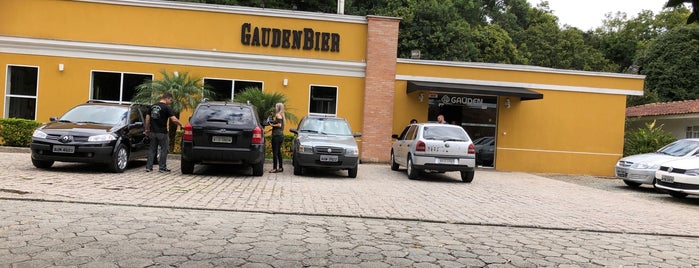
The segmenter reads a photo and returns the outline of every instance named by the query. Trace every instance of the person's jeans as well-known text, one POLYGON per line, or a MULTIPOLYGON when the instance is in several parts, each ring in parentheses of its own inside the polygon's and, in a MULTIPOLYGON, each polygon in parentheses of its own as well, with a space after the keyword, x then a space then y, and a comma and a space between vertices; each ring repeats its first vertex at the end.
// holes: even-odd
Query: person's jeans
POLYGON ((283 168, 282 164, 282 160, 283 158, 281 152, 281 147, 283 142, 284 136, 274 135, 272 137, 272 142, 273 164, 273 169, 277 169, 277 166, 280 170, 281 169, 283 168))
POLYGON ((150 143, 147 162, 146 169, 152 170, 154 159, 156 158, 158 151, 158 146, 160 146, 160 154, 158 160, 159 169, 163 170, 167 169, 167 163, 166 165, 167 155, 169 150, 168 137, 167 133, 150 133, 150 143))

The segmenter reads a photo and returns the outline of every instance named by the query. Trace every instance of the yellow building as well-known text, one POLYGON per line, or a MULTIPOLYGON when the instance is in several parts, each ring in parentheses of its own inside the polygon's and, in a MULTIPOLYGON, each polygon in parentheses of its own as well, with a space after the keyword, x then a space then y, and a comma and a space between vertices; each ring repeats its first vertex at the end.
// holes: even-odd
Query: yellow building
POLYGON ((391 134, 400 132, 412 117, 422 122, 435 120, 436 114, 444 114, 450 122, 462 125, 474 139, 483 136, 496 137, 495 170, 613 175, 613 165, 622 155, 625 105, 626 95, 642 95, 644 76, 635 75, 571 71, 527 66, 396 59, 399 18, 372 16, 357 16, 146 0, 2 0, 0 5, 0 79, 5 82, 2 115, 45 121, 88 99, 128 103, 137 85, 148 79, 159 79, 161 71, 188 73, 213 87, 218 99, 228 99, 247 87, 258 87, 267 92, 279 92, 289 97, 288 110, 300 117, 309 114, 327 114, 347 118, 354 131, 362 132, 361 153, 363 162, 387 162, 390 156, 391 134))

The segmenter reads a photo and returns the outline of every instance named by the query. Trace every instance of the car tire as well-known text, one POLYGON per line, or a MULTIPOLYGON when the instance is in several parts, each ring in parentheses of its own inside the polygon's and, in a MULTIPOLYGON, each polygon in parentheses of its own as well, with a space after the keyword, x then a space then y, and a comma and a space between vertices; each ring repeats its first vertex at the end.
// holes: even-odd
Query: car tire
POLYGON ((123 173, 126 169, 128 165, 129 157, 129 153, 127 147, 123 144, 119 144, 116 149, 114 154, 113 154, 111 162, 109 165, 110 170, 115 173, 123 173))
POLYGON ((253 164, 252 167, 252 172, 253 176, 262 176, 264 172, 264 161, 259 162, 261 163, 253 164))
POLYGON ((191 174, 193 173, 195 164, 191 161, 183 159, 182 158, 180 162, 181 164, 181 173, 184 174, 191 174))
POLYGON ((626 185, 630 187, 636 188, 641 186, 642 183, 635 182, 626 180, 623 180, 626 185))
POLYGON ((684 198, 688 196, 688 194, 686 193, 674 191, 669 191, 669 190, 667 191, 672 197, 677 198, 684 198))
POLYGON ((357 176, 358 170, 358 166, 356 166, 353 168, 348 169, 348 177, 351 178, 356 178, 357 176))
POLYGON ((467 183, 469 183, 473 181, 475 175, 475 171, 473 170, 469 171, 460 171, 461 178, 462 182, 467 183))
POLYGON ((293 170, 293 174, 296 175, 302 175, 303 173, 303 167, 301 167, 299 163, 293 159, 292 158, 293 170))
POLYGON ((414 168, 413 162, 411 156, 409 156, 407 160, 407 174, 409 179, 413 180, 418 178, 418 175, 419 171, 414 168))
POLYGON ((397 164, 395 160, 395 156, 393 150, 391 152, 391 170, 395 171, 399 170, 399 164, 397 164))
POLYGON ((37 168, 43 169, 47 169, 51 167, 54 163, 54 161, 47 160, 49 161, 41 160, 37 160, 32 158, 32 164, 37 168))

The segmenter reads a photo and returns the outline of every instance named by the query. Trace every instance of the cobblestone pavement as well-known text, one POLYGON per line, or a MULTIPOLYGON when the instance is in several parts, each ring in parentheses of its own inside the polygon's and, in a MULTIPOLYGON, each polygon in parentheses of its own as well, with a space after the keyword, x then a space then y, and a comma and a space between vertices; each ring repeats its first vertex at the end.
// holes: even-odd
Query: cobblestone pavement
POLYGON ((56 266, 103 267, 234 267, 397 267, 535 267, 544 266, 575 267, 686 267, 699 266, 699 246, 696 238, 632 234, 622 234, 510 227, 483 226, 398 220, 387 220, 344 217, 312 216, 178 209, 113 206, 47 202, 3 201, 0 206, 0 267, 52 267, 56 266))
POLYGON ((674 199, 668 195, 655 193, 652 188, 629 189, 617 181, 586 176, 540 175, 479 169, 472 184, 460 183, 458 173, 434 174, 418 180, 408 180, 404 170, 395 173, 388 165, 362 164, 357 179, 346 178, 346 172, 320 172, 304 176, 293 176, 288 163, 286 172, 255 177, 233 167, 197 167, 194 175, 181 175, 177 159, 168 160, 172 173, 146 173, 141 162, 122 174, 105 173, 96 165, 57 163, 49 171, 32 167, 29 153, 0 153, 0 250, 0 267, 10 264, 32 267, 63 265, 70 265, 140 267, 158 264, 179 266, 265 264, 281 267, 359 264, 363 266, 472 266, 495 265, 528 266, 669 266, 699 266, 699 198, 674 199))

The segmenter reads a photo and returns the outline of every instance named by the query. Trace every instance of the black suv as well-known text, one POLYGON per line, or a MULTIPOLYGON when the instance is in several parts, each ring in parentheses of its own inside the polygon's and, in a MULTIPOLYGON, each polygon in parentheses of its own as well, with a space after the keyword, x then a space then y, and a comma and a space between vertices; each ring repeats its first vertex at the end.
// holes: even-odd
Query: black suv
POLYGON ((59 118, 51 117, 49 122, 36 129, 32 135, 31 150, 31 157, 33 165, 38 168, 50 168, 55 161, 70 162, 99 163, 107 164, 109 169, 114 172, 123 172, 127 167, 129 161, 141 158, 147 158, 148 142, 144 133, 144 116, 149 106, 136 104, 129 105, 125 104, 103 103, 91 101, 90 102, 76 106, 59 118))
POLYGON ((263 176, 265 156, 265 143, 262 126, 254 106, 245 104, 221 102, 205 102, 198 105, 184 130, 184 134, 182 140, 181 171, 184 175, 193 173, 195 164, 233 164, 248 165, 252 167, 253 176, 263 176))

